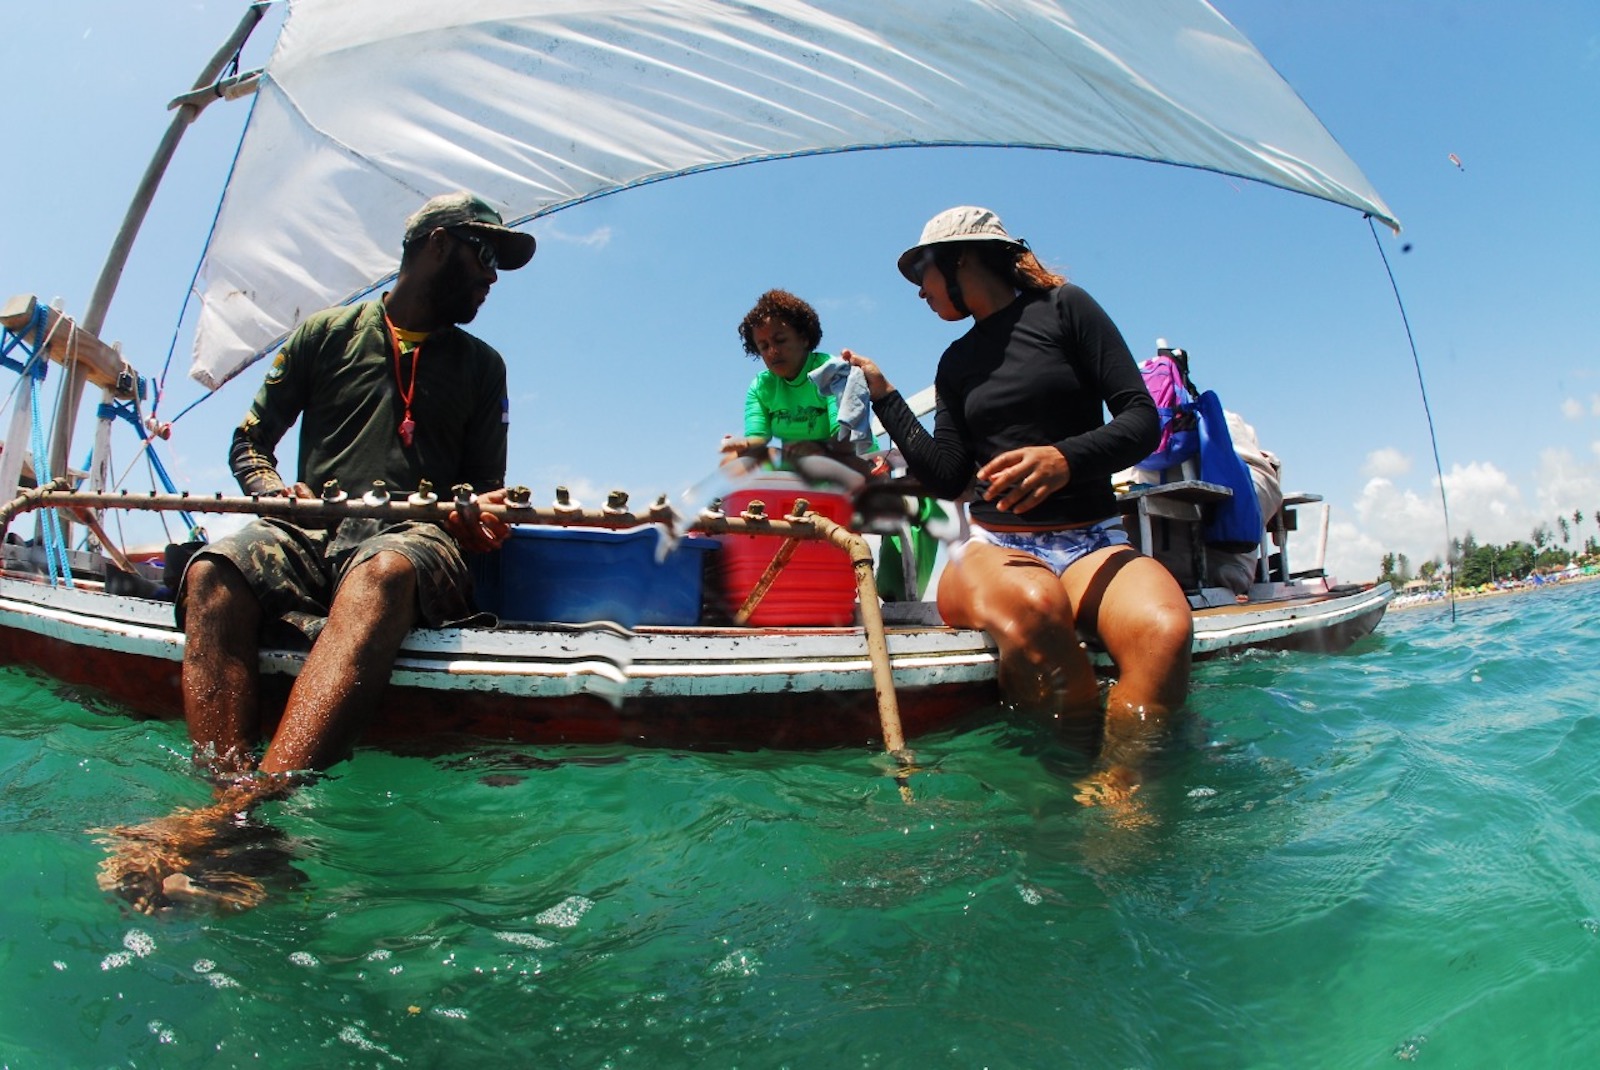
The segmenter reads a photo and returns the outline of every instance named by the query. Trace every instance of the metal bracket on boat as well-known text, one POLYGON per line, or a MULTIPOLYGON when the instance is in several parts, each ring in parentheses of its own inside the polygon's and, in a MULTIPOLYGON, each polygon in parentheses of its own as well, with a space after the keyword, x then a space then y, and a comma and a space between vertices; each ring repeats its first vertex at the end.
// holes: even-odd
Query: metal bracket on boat
POLYGON ((481 507, 477 502, 471 485, 466 483, 456 484, 452 489, 455 496, 453 507, 455 512, 459 514, 463 523, 470 531, 477 528, 482 511, 481 507))
POLYGON ((557 513, 574 513, 581 512, 581 504, 572 500, 569 488, 565 486, 556 486, 555 495, 553 506, 557 513))
POLYGON ((407 498, 407 505, 413 508, 422 509, 435 505, 438 500, 437 496, 433 491, 433 487, 430 481, 421 479, 417 490, 407 498))
POLYGON ((384 480, 374 480, 371 489, 364 495, 362 500, 366 504, 374 506, 387 505, 391 499, 384 480))
POLYGON ((348 495, 340 486, 337 480, 327 480, 323 487, 320 501, 324 504, 332 504, 343 503, 348 500, 348 495))

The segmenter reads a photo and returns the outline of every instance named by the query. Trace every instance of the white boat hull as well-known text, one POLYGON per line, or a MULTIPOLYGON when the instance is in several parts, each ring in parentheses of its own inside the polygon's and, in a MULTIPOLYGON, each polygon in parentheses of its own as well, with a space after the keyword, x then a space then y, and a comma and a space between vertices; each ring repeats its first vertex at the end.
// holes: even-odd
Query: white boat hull
MULTIPOLYGON (((385 715, 368 735, 391 740, 452 735, 553 742, 625 741, 675 745, 872 745, 878 734, 872 673, 861 628, 622 628, 605 623, 583 626, 418 629, 407 638, 394 669, 385 715)), ((9 576, 0 578, 0 633, 5 659, 99 691, 139 716, 181 716, 180 670, 184 644, 168 603, 111 594, 85 583, 69 589, 9 576)), ((894 682, 908 736, 939 729, 991 707, 997 700, 995 649, 984 633, 913 621, 932 607, 884 607, 894 682)), ((1252 647, 1336 650, 1373 630, 1393 595, 1387 586, 1345 593, 1309 587, 1295 596, 1257 605, 1197 609, 1194 654, 1201 658, 1252 647)), ((306 656, 299 650, 276 648, 262 653, 262 688, 269 707, 281 702, 306 656)))

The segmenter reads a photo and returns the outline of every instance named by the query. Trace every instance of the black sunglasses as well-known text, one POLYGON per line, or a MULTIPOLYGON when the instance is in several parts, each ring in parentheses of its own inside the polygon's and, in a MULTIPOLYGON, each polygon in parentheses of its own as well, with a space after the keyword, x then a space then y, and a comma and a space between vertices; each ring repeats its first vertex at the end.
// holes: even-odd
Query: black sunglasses
POLYGON ((493 270, 498 269, 498 257, 497 252, 493 245, 482 237, 451 228, 444 228, 446 233, 460 241, 474 248, 478 262, 486 269, 493 270))

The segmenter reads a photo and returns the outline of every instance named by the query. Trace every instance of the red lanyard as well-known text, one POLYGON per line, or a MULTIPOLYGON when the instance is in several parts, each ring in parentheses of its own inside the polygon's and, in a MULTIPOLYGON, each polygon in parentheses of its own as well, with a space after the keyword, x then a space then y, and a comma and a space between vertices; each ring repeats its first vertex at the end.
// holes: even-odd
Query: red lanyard
POLYGON ((401 352, 395 327, 385 314, 385 321, 395 359, 395 376, 400 396, 404 406, 404 415, 398 426, 398 434, 405 448, 413 445, 415 425, 411 410, 411 403, 415 393, 415 379, 423 345, 420 341, 412 350, 412 360, 409 386, 401 380, 401 352))

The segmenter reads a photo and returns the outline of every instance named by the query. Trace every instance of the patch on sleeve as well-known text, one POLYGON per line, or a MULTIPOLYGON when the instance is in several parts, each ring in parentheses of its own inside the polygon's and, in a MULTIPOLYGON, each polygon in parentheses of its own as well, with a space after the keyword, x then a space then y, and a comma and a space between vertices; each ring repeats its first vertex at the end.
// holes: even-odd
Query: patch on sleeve
POLYGON ((281 381, 286 371, 287 359, 287 349, 280 349, 273 362, 265 378, 266 384, 277 384, 281 381))
POLYGON ((504 424, 510 424, 509 405, 509 397, 503 397, 501 403, 501 408, 502 412, 501 421, 504 424))

